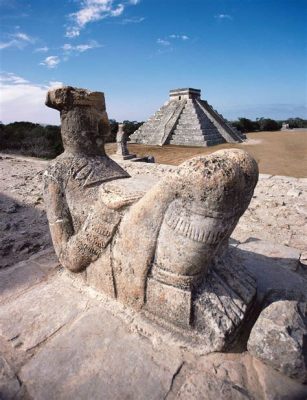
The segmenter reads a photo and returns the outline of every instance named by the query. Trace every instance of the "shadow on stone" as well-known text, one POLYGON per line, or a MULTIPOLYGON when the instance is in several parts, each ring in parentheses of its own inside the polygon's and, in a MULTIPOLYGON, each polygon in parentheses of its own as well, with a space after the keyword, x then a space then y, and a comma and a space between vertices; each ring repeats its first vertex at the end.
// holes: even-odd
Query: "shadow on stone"
MULTIPOLYGON (((21 203, 10 197, 1 193, 0 196, 0 229, 1 233, 0 244, 0 270, 15 264, 20 261, 28 259, 32 255, 52 245, 45 211, 37 209, 28 205, 21 203)), ((43 198, 38 198, 39 203, 43 198)))

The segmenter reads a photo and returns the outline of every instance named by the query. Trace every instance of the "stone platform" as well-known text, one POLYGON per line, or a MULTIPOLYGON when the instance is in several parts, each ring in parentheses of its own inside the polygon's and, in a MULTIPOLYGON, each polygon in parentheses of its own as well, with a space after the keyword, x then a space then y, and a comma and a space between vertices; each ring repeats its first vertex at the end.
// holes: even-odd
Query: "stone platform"
MULTIPOLYGON (((6 399, 146 399, 306 399, 307 387, 275 371, 251 356, 246 350, 247 337, 242 339, 241 344, 225 354, 219 353, 208 355, 197 354, 191 349, 180 347, 173 336, 160 330, 153 329, 151 324, 140 315, 114 301, 110 300, 83 283, 77 276, 69 273, 60 267, 52 249, 48 249, 12 267, 0 271, 0 348, 1 352, 0 399, 6 399)), ((243 260, 248 269, 256 278, 259 284, 258 305, 281 299, 303 298, 307 292, 306 267, 299 263, 300 252, 282 245, 276 246, 269 242, 251 238, 244 243, 232 241, 232 251, 243 260)))

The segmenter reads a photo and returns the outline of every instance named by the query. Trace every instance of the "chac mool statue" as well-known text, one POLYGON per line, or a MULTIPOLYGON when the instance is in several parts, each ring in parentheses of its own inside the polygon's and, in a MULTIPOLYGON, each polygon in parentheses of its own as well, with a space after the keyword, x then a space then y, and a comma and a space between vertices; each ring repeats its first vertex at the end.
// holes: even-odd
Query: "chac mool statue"
POLYGON ((241 150, 222 150, 207 156, 198 156, 185 162, 153 185, 133 178, 120 166, 107 156, 104 150, 104 138, 110 129, 103 94, 69 87, 48 91, 46 105, 61 111, 61 132, 65 151, 51 163, 44 175, 44 195, 51 234, 56 253, 62 265, 71 271, 84 274, 86 281, 112 297, 140 311, 143 315, 192 343, 200 343, 209 351, 223 350, 234 339, 255 299, 256 285, 254 280, 228 249, 228 240, 236 225, 249 204, 258 178, 258 168, 254 159, 247 153, 241 150))

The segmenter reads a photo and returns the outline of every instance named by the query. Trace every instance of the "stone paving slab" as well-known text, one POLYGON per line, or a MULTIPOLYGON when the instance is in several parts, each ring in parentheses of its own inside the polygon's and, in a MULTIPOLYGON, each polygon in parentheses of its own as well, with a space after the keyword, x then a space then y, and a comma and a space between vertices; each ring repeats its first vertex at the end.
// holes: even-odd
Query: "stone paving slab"
POLYGON ((0 399, 3 400, 15 400, 20 390, 20 384, 13 370, 4 357, 0 356, 0 399))
POLYGON ((27 260, 20 262, 14 266, 5 269, 0 271, 0 303, 3 302, 12 297, 17 296, 27 290, 32 286, 37 284, 47 278, 49 274, 51 274, 55 272, 59 264, 53 249, 49 249, 46 251, 41 252, 27 260))
POLYGON ((298 250, 290 247, 261 240, 255 238, 251 238, 242 244, 238 247, 243 250, 253 252, 263 256, 270 257, 270 261, 290 270, 295 271, 298 269, 301 252, 298 250))
MULTIPOLYGON (((10 363, 4 362, 5 369, 0 364, 0 398, 29 400, 78 399, 104 400, 112 399, 206 399, 211 400, 250 399, 307 399, 307 387, 276 372, 245 354, 226 354, 218 353, 200 357, 175 345, 169 336, 155 334, 147 335, 147 330, 133 328, 137 318, 132 313, 119 307, 119 303, 108 300, 81 282, 78 275, 52 269, 52 256, 41 253, 24 263, 22 267, 26 271, 46 271, 42 281, 30 280, 31 284, 19 291, 19 285, 9 287, 15 295, 7 297, 0 305, 0 337, 2 341, 6 340, 5 347, 0 340, 0 355, 10 363)), ((302 296, 307 293, 307 281, 289 268, 280 266, 280 258, 287 261, 287 257, 271 257, 265 254, 269 244, 257 241, 258 249, 251 240, 244 245, 236 243, 237 247, 233 249, 258 280, 260 295, 266 300, 270 297, 302 296), (286 294, 281 287, 287 287, 286 294)), ((12 275, 13 283, 21 270, 15 265, 16 277, 12 275)))
MULTIPOLYGON (((307 295, 307 280, 297 273, 293 271, 293 266, 297 264, 299 260, 291 257, 296 253, 290 249, 286 252, 281 251, 283 246, 277 247, 277 253, 280 257, 270 256, 272 249, 271 244, 265 241, 258 240, 256 241, 239 244, 234 250, 240 258, 247 269, 253 274, 257 281, 257 288, 258 296, 260 301, 264 300, 268 303, 278 300, 293 300, 306 301, 307 295), (286 265, 289 260, 289 266, 286 265), (286 257, 288 253, 289 258, 286 257)), ((297 256, 299 257, 300 252, 297 252, 297 256)))
POLYGON ((307 386, 299 384, 298 382, 283 375, 267 366, 251 356, 248 352, 240 354, 232 353, 213 353, 207 356, 201 358, 193 365, 184 365, 179 374, 167 399, 168 400, 194 400, 198 399, 211 400, 287 400, 305 400, 307 397, 307 386))
POLYGON ((20 347, 24 350, 29 350, 40 344, 66 324, 74 320, 79 314, 85 310, 89 301, 86 296, 76 289, 68 282, 63 281, 59 275, 53 278, 46 283, 43 282, 20 296, 12 302, 8 302, 0 307, 0 334, 12 343, 13 347, 20 347))
POLYGON ((213 375, 207 374, 206 376, 201 372, 197 372, 199 373, 194 374, 183 384, 175 398, 179 400, 197 399, 201 399, 238 400, 252 400, 253 398, 246 390, 238 386, 231 383, 231 382, 219 379, 213 375))
POLYGON ((148 399, 163 399, 170 389, 173 376, 182 364, 179 356, 152 351, 151 343, 137 334, 130 333, 120 320, 107 312, 101 307, 97 307, 73 323, 65 332, 49 341, 39 353, 22 368, 20 376, 22 380, 26 385, 29 393, 35 399, 53 400, 70 399, 102 399, 106 400, 125 399, 141 400, 148 399))

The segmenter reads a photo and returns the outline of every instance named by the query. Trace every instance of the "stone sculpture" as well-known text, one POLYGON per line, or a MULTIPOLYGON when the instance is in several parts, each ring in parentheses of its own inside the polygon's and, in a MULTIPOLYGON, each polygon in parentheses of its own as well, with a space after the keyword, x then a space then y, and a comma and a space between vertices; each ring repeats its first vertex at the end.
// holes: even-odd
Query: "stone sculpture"
POLYGON ((116 154, 126 160, 135 158, 137 156, 134 154, 130 154, 128 148, 127 143, 128 139, 127 135, 124 130, 124 124, 120 123, 118 125, 118 130, 116 138, 117 146, 117 150, 116 154))
POLYGON ((107 134, 109 129, 103 94, 69 87, 48 91, 46 105, 59 110, 61 114, 64 153, 52 161, 44 176, 44 194, 51 233, 56 252, 63 266, 74 272, 81 272, 89 282, 95 275, 95 286, 109 295, 141 312, 144 316, 163 326, 189 342, 202 345, 206 352, 225 349, 235 337, 255 299, 256 285, 254 280, 228 250, 228 240, 238 221, 250 202, 258 177, 258 168, 254 159, 242 150, 222 150, 207 156, 196 157, 183 163, 173 172, 168 174, 155 184, 133 178, 104 153, 103 136, 107 134))

